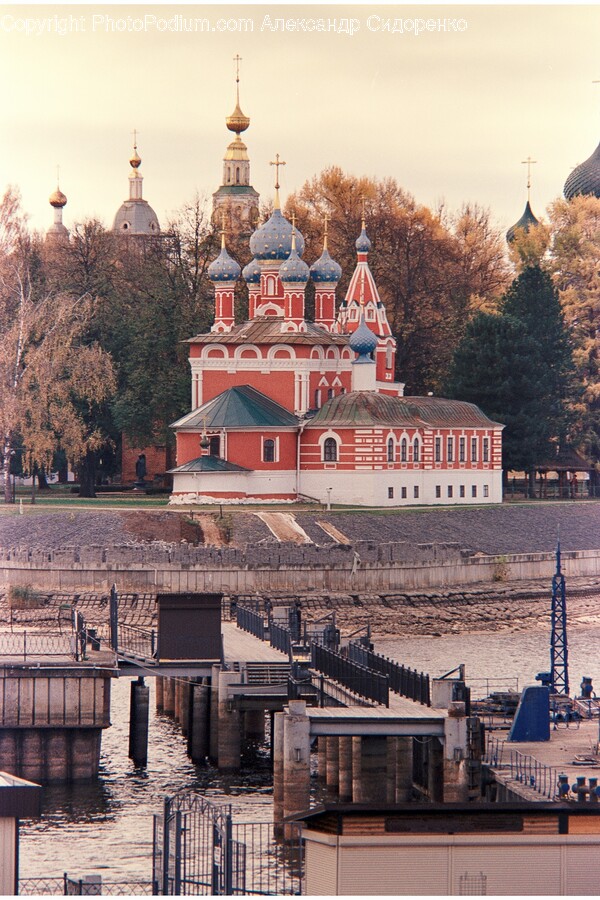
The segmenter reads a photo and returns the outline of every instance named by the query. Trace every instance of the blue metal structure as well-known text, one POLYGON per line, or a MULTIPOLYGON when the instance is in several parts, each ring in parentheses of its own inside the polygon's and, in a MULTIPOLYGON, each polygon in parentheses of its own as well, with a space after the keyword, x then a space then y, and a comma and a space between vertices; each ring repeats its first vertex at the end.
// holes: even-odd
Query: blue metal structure
POLYGON ((552 581, 551 637, 551 693, 569 695, 568 664, 567 627, 566 608, 566 587, 565 578, 561 570, 561 563, 560 540, 557 545, 556 557, 557 565, 552 581))

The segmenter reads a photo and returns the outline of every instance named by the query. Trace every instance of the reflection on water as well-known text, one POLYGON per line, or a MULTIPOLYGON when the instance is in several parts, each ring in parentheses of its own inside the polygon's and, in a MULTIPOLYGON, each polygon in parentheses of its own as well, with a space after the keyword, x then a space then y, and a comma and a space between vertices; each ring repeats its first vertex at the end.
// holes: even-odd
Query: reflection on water
POLYGON ((152 816, 162 810, 164 797, 183 789, 200 790, 212 801, 231 804, 235 819, 247 821, 265 821, 271 817, 271 804, 269 758, 265 746, 250 745, 244 759, 245 770, 237 774, 221 774, 213 766, 195 766, 186 755, 186 740, 172 718, 155 714, 154 679, 147 679, 151 690, 150 737, 147 769, 136 768, 128 757, 128 726, 130 679, 122 678, 113 682, 111 712, 112 726, 103 732, 100 775, 96 784, 46 787, 43 793, 43 813, 41 819, 22 822, 20 847, 20 877, 62 876, 64 871, 75 877, 110 869, 110 881, 127 880, 151 880, 152 816))
MULTIPOLYGON (((23 822, 20 852, 21 877, 60 876, 65 870, 75 877, 110 869, 110 880, 151 880, 152 814, 161 811, 164 796, 182 789, 197 789, 216 802, 231 803, 236 821, 267 821, 271 816, 271 779, 266 746, 254 746, 244 760, 245 768, 240 774, 222 775, 212 766, 194 766, 186 756, 186 741, 171 718, 154 714, 154 679, 148 679, 152 693, 148 768, 137 769, 128 758, 129 678, 113 682, 112 726, 103 733, 100 777, 96 784, 74 787, 56 787, 44 789, 44 811, 41 820, 23 822)), ((466 664, 467 679, 518 677, 520 686, 533 682, 535 673, 549 669, 549 636, 546 630, 528 632, 391 638, 376 642, 376 650, 436 677, 462 662, 466 664)), ((569 630, 569 653, 571 692, 576 693, 583 675, 591 677, 600 694, 600 663, 596 652, 600 639, 600 627, 579 627, 569 630)))

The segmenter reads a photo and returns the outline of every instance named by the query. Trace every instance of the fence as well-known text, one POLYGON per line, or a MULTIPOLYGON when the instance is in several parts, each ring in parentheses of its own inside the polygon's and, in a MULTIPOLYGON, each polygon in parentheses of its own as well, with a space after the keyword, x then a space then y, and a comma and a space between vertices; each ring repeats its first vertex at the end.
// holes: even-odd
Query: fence
POLYGON ((239 628, 253 635, 262 641, 265 639, 265 623, 262 615, 251 609, 244 607, 238 606, 236 610, 236 623, 239 628))
POLYGON ((78 658, 78 641, 75 633, 67 634, 25 631, 0 632, 0 658, 19 658, 23 660, 33 657, 61 657, 78 658))
POLYGON ((510 750, 509 758, 505 759, 506 748, 504 743, 492 737, 486 737, 486 750, 483 757, 483 762, 492 768, 508 770, 512 779, 549 800, 555 800, 558 795, 558 769, 544 764, 529 755, 523 754, 517 750, 510 750))
POLYGON ((18 884, 19 896, 61 896, 78 895, 127 896, 153 895, 153 884, 149 881, 138 881, 116 882, 86 878, 76 879, 64 873, 63 877, 43 877, 20 879, 18 884))
POLYGON ((163 815, 154 817, 153 866, 153 881, 164 895, 296 895, 302 893, 304 857, 299 823, 291 839, 282 844, 273 838, 273 823, 233 823, 231 806, 219 807, 199 795, 185 791, 165 799, 163 815))
POLYGON ((389 679, 387 675, 383 675, 319 645, 311 643, 311 663, 312 667, 344 685, 352 691, 364 697, 382 705, 389 706, 389 679))
POLYGON ((281 626, 272 621, 271 621, 269 630, 270 638, 270 645, 274 648, 290 656, 292 645, 292 638, 290 629, 281 626))
POLYGON ((348 646, 348 656, 353 662, 386 676, 389 680, 389 689, 398 694, 427 706, 431 706, 430 693, 430 680, 429 675, 413 670, 374 652, 355 642, 351 642, 348 646))

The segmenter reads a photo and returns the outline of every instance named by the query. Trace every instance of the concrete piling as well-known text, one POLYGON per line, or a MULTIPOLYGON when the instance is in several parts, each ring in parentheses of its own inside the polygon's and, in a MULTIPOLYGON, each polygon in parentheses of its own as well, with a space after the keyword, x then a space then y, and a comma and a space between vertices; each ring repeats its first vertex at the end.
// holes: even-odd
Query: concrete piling
POLYGON ((220 770, 236 770, 240 768, 241 745, 240 720, 240 712, 235 703, 228 695, 228 684, 239 682, 239 673, 220 671, 218 679, 218 740, 217 765, 220 770))
POLYGON ((189 697, 189 721, 187 739, 187 752, 191 759, 195 763, 203 762, 209 754, 209 723, 210 689, 207 684, 190 684, 189 697))
POLYGON ((136 766, 147 766, 148 746, 149 714, 149 699, 150 689, 145 684, 143 676, 139 676, 137 680, 131 683, 130 698, 129 756, 134 762, 136 766))
MULTIPOLYGON (((283 754, 283 818, 308 810, 310 801, 310 724, 306 711, 306 702, 301 700, 291 700, 284 715, 283 754)), ((290 826, 284 825, 284 838, 291 838, 295 832, 290 826)))
POLYGON ((399 737, 396 741, 395 772, 395 794, 394 801, 397 803, 409 802, 412 798, 413 786, 413 737, 399 737))
POLYGON ((339 791, 339 738, 335 736, 329 736, 327 740, 326 757, 326 777, 327 793, 333 796, 337 795, 339 791))
POLYGON ((352 801, 352 737, 346 736, 339 737, 339 785, 338 783, 339 799, 342 803, 352 801))

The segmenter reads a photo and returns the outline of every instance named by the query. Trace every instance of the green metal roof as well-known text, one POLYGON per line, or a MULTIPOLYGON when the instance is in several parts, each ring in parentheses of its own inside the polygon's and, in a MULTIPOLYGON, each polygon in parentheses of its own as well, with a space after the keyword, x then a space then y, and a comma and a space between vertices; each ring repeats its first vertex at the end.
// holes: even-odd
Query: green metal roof
POLYGON ((171 427, 194 430, 204 428, 211 430, 225 428, 261 427, 266 428, 278 428, 297 427, 299 423, 297 417, 268 397, 249 385, 242 385, 227 390, 176 422, 171 427))
POLYGON ((425 428, 440 427, 498 427, 498 423, 493 422, 475 404, 435 397, 401 397, 372 392, 352 392, 338 395, 325 403, 321 409, 307 422, 307 427, 349 427, 392 426, 425 428))
POLYGON ((251 470, 227 461, 219 457, 207 455, 199 457, 180 466, 169 470, 168 474, 192 472, 204 473, 211 472, 247 472, 251 470))
POLYGON ((249 195, 257 197, 259 196, 256 190, 251 185, 222 185, 213 193, 213 197, 220 195, 249 195))

